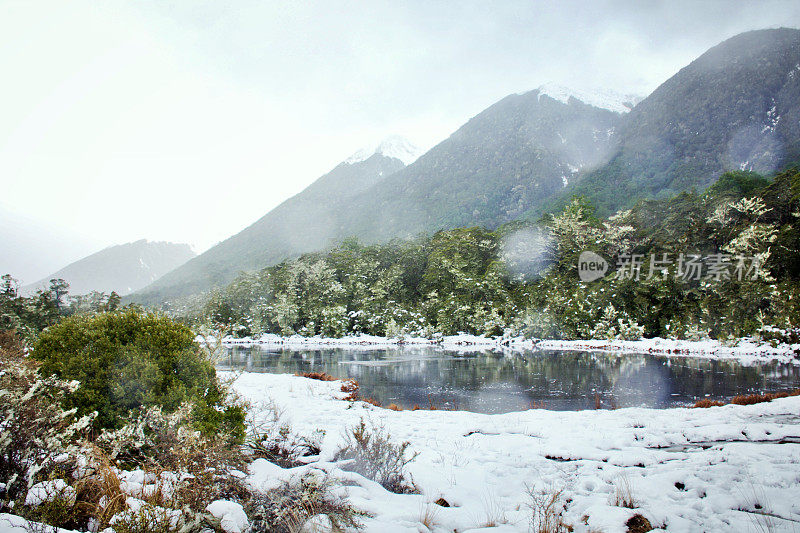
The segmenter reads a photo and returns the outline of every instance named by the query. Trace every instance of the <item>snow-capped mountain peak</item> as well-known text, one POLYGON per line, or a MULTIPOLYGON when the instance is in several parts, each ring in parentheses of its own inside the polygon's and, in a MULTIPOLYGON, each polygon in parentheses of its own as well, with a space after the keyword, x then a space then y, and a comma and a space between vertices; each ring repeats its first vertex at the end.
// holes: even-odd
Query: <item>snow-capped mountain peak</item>
POLYGON ((423 151, 404 137, 397 135, 392 135, 380 142, 363 148, 359 150, 345 160, 345 163, 351 164, 363 161, 375 154, 379 154, 384 156, 398 159, 406 165, 413 163, 423 152, 423 151))
POLYGON ((568 104, 571 97, 585 104, 619 113, 626 113, 630 110, 632 106, 639 102, 642 98, 636 95, 624 94, 618 93, 614 91, 605 89, 585 90, 572 88, 553 83, 547 83, 536 89, 539 97, 546 96, 563 103, 568 104))

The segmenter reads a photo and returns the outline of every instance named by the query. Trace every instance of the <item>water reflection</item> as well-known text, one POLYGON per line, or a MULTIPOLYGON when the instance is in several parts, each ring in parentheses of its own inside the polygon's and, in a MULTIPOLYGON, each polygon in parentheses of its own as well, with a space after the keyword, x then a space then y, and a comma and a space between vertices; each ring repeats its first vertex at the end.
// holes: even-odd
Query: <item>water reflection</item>
POLYGON ((794 389, 800 387, 800 366, 772 362, 757 366, 743 366, 735 362, 647 355, 589 353, 572 351, 533 351, 512 355, 489 352, 465 355, 430 347, 358 349, 337 348, 323 349, 278 349, 236 346, 229 348, 227 358, 221 362, 221 368, 241 368, 256 372, 289 373, 322 371, 342 379, 351 378, 359 380, 362 395, 375 398, 385 405, 392 403, 408 408, 415 405, 493 413, 515 411, 543 405, 548 409, 567 410, 593 408, 598 399, 604 407, 646 406, 660 408, 686 404, 709 395, 714 398, 729 398, 737 394, 794 389))

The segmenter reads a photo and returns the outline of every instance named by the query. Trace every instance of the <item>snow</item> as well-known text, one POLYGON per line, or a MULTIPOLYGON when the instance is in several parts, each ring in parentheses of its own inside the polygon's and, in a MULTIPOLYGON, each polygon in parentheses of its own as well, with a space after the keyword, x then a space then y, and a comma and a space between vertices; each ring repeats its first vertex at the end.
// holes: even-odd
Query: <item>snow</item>
POLYGON ((362 148, 345 160, 345 163, 352 164, 363 161, 375 154, 379 154, 387 157, 399 159, 405 166, 412 163, 424 152, 407 139, 398 135, 393 135, 386 138, 379 143, 362 148))
POLYGON ((21 517, 15 515, 0 513, 0 533, 29 533, 32 531, 45 531, 48 533, 74 533, 73 531, 59 528, 55 528, 28 521, 21 517))
POLYGON ((631 108, 630 104, 635 104, 642 99, 638 96, 627 94, 621 94, 607 89, 587 90, 571 88, 553 83, 548 83, 541 86, 537 89, 539 100, 543 96, 547 96, 557 101, 568 104, 570 98, 574 98, 579 101, 592 106, 602 109, 606 109, 618 113, 625 113, 629 112, 631 108))
POLYGON ((249 522, 242 506, 234 502, 223 500, 218 500, 210 503, 206 510, 219 521, 220 528, 226 533, 244 533, 249 527, 249 522))
MULTIPOLYGON (((255 338, 248 337, 240 338, 227 337, 222 340, 225 346, 245 345, 280 346, 291 348, 343 347, 354 349, 368 349, 378 346, 434 346, 445 350, 466 353, 470 352, 491 351, 512 353, 528 350, 565 350, 669 355, 711 359, 734 359, 744 365, 759 364, 770 360, 800 364, 800 344, 774 346, 768 343, 743 338, 731 344, 724 344, 716 340, 693 341, 657 338, 630 341, 620 340, 563 340, 529 339, 521 337, 488 337, 464 334, 450 336, 418 337, 397 337, 393 338, 365 335, 357 335, 338 338, 293 336, 283 337, 272 334, 265 334, 255 338)), ((198 335, 197 342, 215 342, 198 335)))
POLYGON ((636 408, 563 412, 540 410, 491 415, 454 411, 393 411, 341 400, 340 382, 323 382, 294 376, 253 373, 221 373, 235 378, 233 388, 251 403, 256 418, 267 418, 278 408, 297 434, 310 435, 317 429, 325 430, 320 456, 311 463, 285 470, 262 459, 252 463, 247 480, 253 488, 264 490, 310 471, 324 472, 345 484, 350 504, 373 515, 363 520, 366 532, 428 531, 421 521, 432 516, 432 531, 530 531, 530 492, 564 490, 563 501, 569 501, 564 517, 577 533, 594 529, 610 533, 626 531, 625 522, 639 512, 655 526, 674 532, 758 530, 758 525, 770 521, 774 531, 793 531, 800 514, 800 440, 797 429, 800 418, 800 396, 749 406, 656 410, 636 408), (410 449, 420 454, 407 468, 421 493, 404 495, 390 493, 372 481, 342 469, 332 458, 343 441, 344 431, 363 418, 385 428, 396 442, 409 441, 410 449), (632 509, 615 505, 615 491, 629 485, 637 507, 632 509), (441 497, 451 505, 443 508, 433 503, 441 497))
POLYGON ((56 479, 51 481, 46 481, 35 484, 28 490, 25 501, 25 505, 33 507, 59 499, 63 499, 70 502, 74 505, 77 494, 74 488, 70 487, 64 479, 56 479))

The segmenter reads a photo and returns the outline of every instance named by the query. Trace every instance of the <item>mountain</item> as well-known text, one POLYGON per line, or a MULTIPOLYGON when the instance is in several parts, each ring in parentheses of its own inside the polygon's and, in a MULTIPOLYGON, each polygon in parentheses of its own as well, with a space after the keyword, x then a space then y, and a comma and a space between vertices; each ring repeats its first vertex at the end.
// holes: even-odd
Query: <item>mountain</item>
POLYGON ((122 296, 142 288, 182 264, 196 255, 187 244, 178 244, 166 242, 152 242, 141 240, 135 242, 112 246, 72 263, 47 277, 22 289, 23 293, 31 293, 48 285, 50 279, 61 278, 70 283, 70 294, 86 294, 92 291, 100 291, 108 293, 115 291, 122 296))
POLYGON ((705 188, 726 170, 752 170, 762 173, 771 173, 800 158, 800 30, 782 28, 747 32, 731 38, 712 48, 670 78, 636 106, 619 126, 619 147, 608 165, 586 175, 570 192, 587 196, 599 207, 602 214, 630 205, 640 197, 667 197, 692 187, 705 188))
POLYGON ((355 235, 368 241, 410 236, 443 228, 478 225, 492 227, 523 216, 534 206, 560 195, 582 172, 605 164, 617 148, 616 131, 624 116, 634 105, 636 97, 576 90, 553 85, 546 85, 530 92, 508 96, 471 119, 448 138, 420 157, 415 163, 392 175, 376 186, 353 198, 347 209, 339 213, 337 232, 340 236, 355 235))
POLYGON ((399 159, 369 150, 344 163, 240 233, 165 276, 142 292, 139 301, 152 302, 198 292, 229 281, 240 270, 258 269, 306 251, 318 250, 352 235, 366 242, 379 242, 454 227, 478 225, 493 228, 508 221, 539 216, 562 205, 573 194, 586 195, 605 214, 633 204, 638 198, 665 197, 692 187, 704 188, 726 170, 745 168, 764 172, 778 168, 800 156, 800 29, 778 29, 749 32, 732 38, 706 52, 641 101, 636 97, 546 85, 526 93, 507 96, 468 121, 451 136, 405 167, 399 159))
POLYGON ((230 281, 239 271, 258 269, 302 253, 321 249, 338 241, 341 235, 336 230, 338 213, 354 197, 375 186, 416 158, 420 151, 402 137, 392 136, 373 146, 358 151, 296 195, 283 202, 260 219, 239 233, 218 244, 152 284, 135 297, 138 302, 157 302, 166 297, 186 296, 230 281))
POLYGON ((624 111, 634 105, 629 97, 573 91, 550 85, 519 95, 510 95, 467 122, 450 137, 417 159, 414 149, 405 141, 394 136, 371 148, 357 152, 299 194, 280 205, 245 230, 215 246, 134 296, 137 301, 149 303, 191 294, 229 282, 239 271, 258 269, 304 252, 319 250, 353 235, 367 241, 413 236, 420 232, 467 224, 494 225, 519 217, 538 198, 549 198, 559 194, 582 169, 603 164, 614 148, 614 131, 624 111), (598 108, 583 102, 581 98, 603 106, 598 108))

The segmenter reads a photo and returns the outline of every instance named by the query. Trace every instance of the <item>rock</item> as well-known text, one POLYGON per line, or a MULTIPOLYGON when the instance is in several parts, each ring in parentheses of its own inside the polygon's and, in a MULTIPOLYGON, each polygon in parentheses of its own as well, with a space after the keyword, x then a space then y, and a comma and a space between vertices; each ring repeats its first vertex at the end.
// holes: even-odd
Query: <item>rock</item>
POLYGON ((440 498, 433 502, 437 505, 444 507, 449 507, 451 506, 444 498, 440 498))

